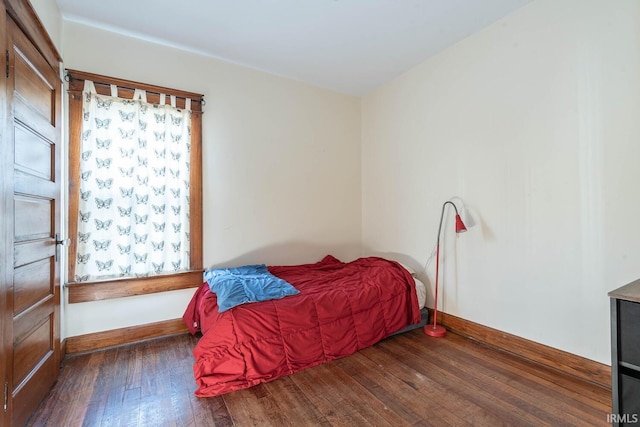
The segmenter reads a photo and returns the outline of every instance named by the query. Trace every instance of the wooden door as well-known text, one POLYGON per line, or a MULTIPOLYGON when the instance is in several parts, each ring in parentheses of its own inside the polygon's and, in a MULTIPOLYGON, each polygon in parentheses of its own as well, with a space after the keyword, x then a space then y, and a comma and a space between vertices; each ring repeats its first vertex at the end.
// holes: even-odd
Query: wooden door
MULTIPOLYGON (((7 305, 8 281, 10 277, 8 273, 12 264, 10 257, 12 249, 10 243, 10 229, 7 223, 8 211, 7 207, 12 191, 12 184, 8 179, 13 176, 9 172, 10 166, 8 159, 9 145, 4 135, 7 123, 7 102, 6 79, 0 76, 0 397, 0 426, 8 425, 5 402, 5 384, 7 384, 7 371, 9 355, 9 351, 12 346, 8 339, 7 305)), ((6 14, 4 3, 0 3, 0 29, 6 28, 6 14)), ((6 47, 6 31, 0 30, 0 47, 6 47)), ((4 61, 0 61, 4 69, 6 57, 4 61)))
POLYGON ((10 343, 6 375, 8 396, 6 410, 12 426, 23 426, 57 379, 60 363, 60 334, 59 330, 60 282, 58 249, 56 241, 60 231, 60 161, 61 157, 60 136, 60 98, 61 82, 57 73, 12 20, 7 17, 7 50, 9 65, 6 83, 7 103, 7 131, 2 143, 11 145, 10 171, 2 171, 4 175, 12 174, 13 193, 4 210, 10 212, 5 220, 10 222, 10 234, 13 262, 8 275, 5 303, 8 314, 4 316, 6 334, 5 341, 10 343))

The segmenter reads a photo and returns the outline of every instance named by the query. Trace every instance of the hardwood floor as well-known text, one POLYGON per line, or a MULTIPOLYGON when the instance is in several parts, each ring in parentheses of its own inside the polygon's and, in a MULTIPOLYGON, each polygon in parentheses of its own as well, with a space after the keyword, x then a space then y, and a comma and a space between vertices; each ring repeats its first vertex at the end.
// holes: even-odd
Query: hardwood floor
POLYGON ((520 426, 608 425, 607 416, 611 411, 610 391, 463 338, 450 332, 444 339, 426 337, 419 329, 389 338, 354 355, 318 366, 275 381, 213 398, 201 399, 194 397, 195 384, 193 379, 191 351, 198 339, 187 335, 172 337, 66 358, 57 384, 32 418, 29 425, 38 426, 348 426, 366 425, 387 426, 429 425, 520 426))

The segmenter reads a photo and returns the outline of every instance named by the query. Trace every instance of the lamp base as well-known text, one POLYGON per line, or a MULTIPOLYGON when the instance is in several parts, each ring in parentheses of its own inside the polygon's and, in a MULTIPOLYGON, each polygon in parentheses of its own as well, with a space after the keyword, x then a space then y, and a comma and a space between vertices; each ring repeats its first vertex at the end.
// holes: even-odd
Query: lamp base
POLYGON ((446 334, 447 330, 443 326, 430 324, 424 327, 424 333, 429 336, 436 337, 444 337, 446 334))

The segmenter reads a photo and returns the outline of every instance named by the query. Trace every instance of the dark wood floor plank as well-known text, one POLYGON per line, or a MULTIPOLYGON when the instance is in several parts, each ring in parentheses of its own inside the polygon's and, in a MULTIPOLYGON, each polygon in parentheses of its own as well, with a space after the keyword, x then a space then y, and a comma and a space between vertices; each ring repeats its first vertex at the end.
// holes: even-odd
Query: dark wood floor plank
MULTIPOLYGON (((502 361, 504 367, 521 376, 521 378, 530 380, 556 391, 561 394, 567 391, 575 392, 580 391, 579 395, 573 396, 572 400, 580 402, 588 406, 590 406, 596 403, 599 410, 611 410, 611 396, 602 393, 602 388, 594 384, 586 382, 562 372, 554 370, 522 358, 517 357, 501 351, 496 352, 495 349, 485 345, 473 346, 459 346, 460 351, 476 356, 476 360, 483 360, 502 361)), ((459 336, 455 335, 458 340, 462 338, 459 336)))
POLYGON ((82 371, 85 375, 79 376, 69 370, 63 370, 55 386, 43 404, 48 405, 49 410, 37 412, 32 418, 32 425, 41 426, 46 426, 58 424, 63 425, 81 425, 78 421, 86 418, 90 402, 91 393, 86 390, 90 390, 99 375, 98 371, 103 359, 100 355, 94 355, 71 363, 78 371, 82 371))
MULTIPOLYGON (((391 351, 396 357, 403 358, 407 363, 416 365, 416 369, 424 369, 424 374, 436 375, 435 370, 447 377, 442 383, 450 387, 455 384, 456 394, 463 399, 476 402, 485 409, 496 415, 501 419, 516 423, 526 422, 535 425, 551 425, 556 418, 547 412, 548 402, 541 402, 541 397, 533 395, 512 386, 518 382, 512 382, 512 378, 498 378, 500 374, 499 370, 492 371, 490 375, 486 375, 482 372, 481 367, 465 357, 464 353, 460 351, 451 352, 448 344, 454 337, 446 341, 425 336, 424 340, 437 341, 438 351, 429 354, 428 365, 419 363, 423 360, 423 351, 417 350, 413 343, 408 343, 399 350, 387 345, 387 351, 391 351)), ((577 420, 565 419, 565 423, 573 421, 573 425, 580 425, 577 420)))
MULTIPOLYGON (((453 387, 449 385, 456 378, 449 378, 445 380, 446 386, 426 375, 421 374, 412 363, 416 363, 397 356, 403 352, 403 346, 398 344, 398 340, 387 340, 385 344, 376 346, 362 351, 363 355, 379 366, 382 367, 422 395, 425 400, 437 402, 445 410, 455 414, 461 419, 466 420, 473 418, 478 425, 500 425, 504 420, 472 401, 464 398, 455 393, 450 391, 453 387), (386 345, 394 347, 396 351, 387 351, 386 345), (446 395, 446 399, 441 398, 446 395)), ((429 358, 424 354, 418 363, 429 364, 429 358)))
POLYGON ((387 370, 372 362, 360 352, 347 358, 337 360, 336 364, 351 375, 382 402, 409 420, 414 424, 420 420, 426 425, 434 425, 438 426, 449 425, 463 425, 465 421, 433 400, 426 399, 413 387, 390 374, 387 370), (436 423, 431 420, 438 420, 436 423))
POLYGON ((199 337, 185 335, 150 341, 66 358, 58 381, 28 424, 32 426, 176 426, 182 427, 281 426, 348 426, 371 425, 389 426, 432 425, 436 426, 455 425, 493 426, 506 425, 607 425, 607 416, 611 411, 610 392, 586 382, 452 334, 440 339, 430 338, 418 330, 389 338, 351 356, 308 369, 273 382, 211 398, 194 397, 193 359, 192 351, 199 337))
POLYGON ((142 372, 143 360, 142 353, 143 349, 141 346, 137 346, 129 349, 132 354, 133 352, 133 357, 130 358, 127 366, 126 387, 128 389, 137 388, 141 388, 141 376, 142 372))
MULTIPOLYGON (((481 353, 479 346, 455 335, 442 343, 444 347, 449 347, 449 353, 443 348, 435 357, 442 357, 449 362, 454 362, 463 367, 473 367, 465 381, 473 380, 482 383, 487 381, 496 382, 488 388, 504 389, 507 397, 521 407, 523 401, 531 401, 532 405, 527 406, 527 411, 535 414, 542 419, 554 418, 557 411, 563 411, 566 424, 581 425, 586 422, 599 423, 603 411, 611 411, 610 397, 607 404, 603 404, 598 400, 584 398, 587 393, 597 393, 602 396, 602 389, 595 385, 581 381, 577 382, 566 374, 556 371, 554 376, 545 379, 537 374, 541 371, 546 374, 549 370, 526 360, 515 358, 502 352, 481 353), (578 394, 566 399, 563 394, 567 383, 571 386, 570 390, 578 394), (489 354, 493 357, 483 357, 489 354)), ((417 340, 407 341, 405 336, 404 349, 410 349, 409 353, 414 354, 417 358, 421 357, 427 347, 425 343, 417 340)))
POLYGON ((185 382, 184 376, 179 373, 173 374, 170 375, 171 387, 171 393, 170 397, 173 416, 179 426, 186 427, 190 427, 195 425, 194 415, 191 407, 190 396, 193 391, 185 382))
POLYGON ((196 426, 199 427, 230 427, 234 425, 227 407, 222 396, 219 396, 207 398, 197 398, 191 393, 190 398, 191 408, 193 412, 196 426))
POLYGON ((457 388, 456 395, 460 398, 471 401, 471 395, 481 407, 505 420, 509 417, 515 417, 510 421, 524 420, 528 418, 531 423, 542 424, 546 421, 540 418, 540 412, 538 407, 525 400, 520 400, 516 392, 504 384, 496 381, 491 378, 484 378, 478 375, 476 366, 471 365, 458 354, 452 354, 447 351, 446 342, 426 336, 424 340, 435 340, 444 345, 439 347, 439 351, 429 354, 428 364, 419 364, 424 358, 422 353, 414 354, 411 347, 390 348, 387 344, 386 349, 397 357, 401 357, 407 363, 416 365, 416 369, 424 369, 423 373, 434 375, 438 370, 443 379, 440 383, 450 389, 457 388), (463 383, 467 387, 462 387, 463 383))
POLYGON ((353 425, 359 425, 366 421, 358 414, 352 414, 346 406, 336 404, 336 399, 339 403, 340 397, 334 393, 326 391, 330 387, 325 380, 330 377, 327 370, 327 365, 321 365, 295 374, 292 379, 314 408, 322 414, 322 420, 319 425, 326 426, 347 427, 353 425))
MULTIPOLYGON (((325 383, 329 386, 321 391, 329 395, 336 395, 340 396, 341 401, 335 404, 345 404, 363 417, 368 420, 379 420, 375 423, 382 426, 386 423, 392 426, 400 426, 407 422, 385 402, 379 399, 353 377, 336 363, 331 363, 326 365, 328 374, 323 377, 331 379, 325 383)), ((316 383, 320 383, 322 379, 321 372, 314 372, 312 369, 311 373, 316 376, 316 383)))
POLYGON ((279 381, 275 381, 263 384, 264 386, 272 396, 277 396, 276 403, 282 412, 287 414, 287 417, 294 426, 304 426, 311 425, 316 426, 329 425, 327 421, 321 413, 312 405, 307 397, 292 379, 292 376, 288 376, 279 381))
MULTIPOLYGON (((78 387, 75 389, 79 392, 87 392, 89 395, 89 403, 86 409, 85 415, 81 425, 87 427, 100 425, 102 417, 104 412, 106 401, 103 397, 105 393, 103 374, 101 369, 105 363, 105 352, 98 352, 88 356, 69 358, 66 359, 67 363, 63 369, 63 374, 67 375, 76 376, 77 371, 82 371, 77 364, 86 359, 90 360, 91 364, 91 370, 86 370, 82 377, 86 379, 90 378, 93 380, 85 384, 87 388, 82 389, 78 387)), ((64 381, 66 382, 66 376, 64 381)))
POLYGON ((233 420, 236 425, 247 426, 256 426, 265 425, 284 426, 293 425, 287 414, 282 412, 274 398, 262 383, 251 388, 230 393, 224 396, 224 400, 233 420))
POLYGON ((123 397, 122 408, 120 422, 120 426, 134 426, 140 424, 141 398, 141 388, 126 388, 126 385, 123 397))
MULTIPOLYGON (((565 413, 565 422, 581 425, 585 422, 599 423, 602 412, 611 410, 611 401, 608 397, 605 404, 601 399, 596 400, 592 397, 596 395, 603 396, 599 386, 581 381, 576 382, 572 377, 559 371, 550 376, 540 374, 548 374, 549 369, 540 369, 539 365, 525 360, 505 358, 503 353, 499 353, 488 359, 481 354, 470 351, 466 346, 460 354, 465 354, 467 362, 477 367, 476 372, 481 372, 486 376, 491 375, 499 381, 508 382, 510 386, 527 395, 526 398, 535 397, 537 402, 544 408, 552 407, 565 413), (578 395, 567 398, 562 392, 566 390, 570 390, 578 395), (549 393, 556 390, 557 394, 549 393)), ((552 411, 549 411, 549 416, 554 416, 552 411)))

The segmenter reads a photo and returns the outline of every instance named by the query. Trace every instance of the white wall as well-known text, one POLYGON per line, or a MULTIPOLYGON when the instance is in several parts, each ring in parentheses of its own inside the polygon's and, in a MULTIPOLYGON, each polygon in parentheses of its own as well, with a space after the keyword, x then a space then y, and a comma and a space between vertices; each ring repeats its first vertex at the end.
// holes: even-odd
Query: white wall
MULTIPOLYGON (((353 259, 359 255, 361 237, 360 100, 355 98, 198 55, 71 22, 65 20, 63 30, 64 64, 69 68, 205 94, 206 105, 203 119, 204 231, 204 262, 206 266, 252 263, 289 264, 317 261, 328 252, 342 259, 353 259)), ((66 337, 181 317, 193 290, 186 290, 104 301, 65 305, 66 337)))
MULTIPOLYGON (((640 277, 640 229, 636 223, 640 215, 640 167, 640 3, 635 0, 539 0, 400 76, 363 99, 363 243, 367 253, 401 252, 416 267, 424 263, 434 248, 442 202, 456 195, 464 201, 469 233, 455 237, 452 211, 446 218, 443 310, 454 315, 604 363, 610 363, 608 291, 640 277)), ((427 280, 433 283, 435 260, 430 261, 427 280)))
POLYGON ((63 20, 58 6, 56 0, 29 0, 39 18, 46 30, 59 53, 62 54, 62 34, 63 20))

